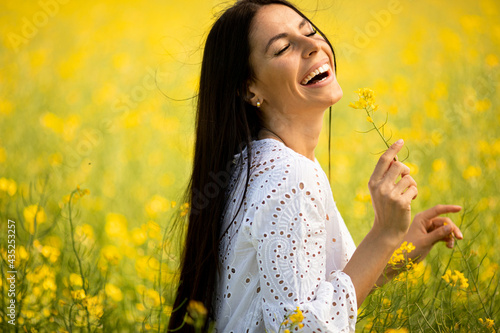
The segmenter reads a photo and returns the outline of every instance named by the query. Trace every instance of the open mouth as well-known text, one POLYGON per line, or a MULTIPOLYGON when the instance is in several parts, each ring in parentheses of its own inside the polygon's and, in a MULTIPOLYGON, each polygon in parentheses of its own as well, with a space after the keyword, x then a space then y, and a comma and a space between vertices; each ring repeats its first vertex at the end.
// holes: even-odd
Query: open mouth
POLYGON ((324 64, 309 74, 301 83, 303 85, 313 85, 323 81, 329 76, 329 71, 330 67, 328 64, 324 64))

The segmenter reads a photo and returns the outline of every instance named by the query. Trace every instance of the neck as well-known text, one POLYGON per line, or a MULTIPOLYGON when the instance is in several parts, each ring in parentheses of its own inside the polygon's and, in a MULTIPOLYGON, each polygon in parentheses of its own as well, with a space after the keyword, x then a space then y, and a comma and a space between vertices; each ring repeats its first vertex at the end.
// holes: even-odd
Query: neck
POLYGON ((258 139, 272 138, 282 142, 288 147, 292 149, 296 152, 308 158, 314 162, 315 160, 315 156, 314 151, 318 143, 323 121, 323 112, 320 118, 318 115, 317 119, 313 119, 310 117, 305 121, 299 121, 295 120, 293 123, 289 118, 279 122, 276 121, 268 122, 276 126, 264 126, 264 128, 259 131, 258 139))

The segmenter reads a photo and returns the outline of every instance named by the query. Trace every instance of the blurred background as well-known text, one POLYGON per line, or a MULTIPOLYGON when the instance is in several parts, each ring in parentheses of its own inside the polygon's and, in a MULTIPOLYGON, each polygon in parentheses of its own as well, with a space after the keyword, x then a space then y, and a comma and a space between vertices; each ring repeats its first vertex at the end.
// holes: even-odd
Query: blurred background
MULTIPOLYGON (((3 1, 0 8, 0 194, 2 235, 6 235, 7 218, 17 220, 17 264, 25 270, 18 277, 23 303, 17 317, 19 326, 70 331, 71 326, 89 328, 89 320, 101 330, 162 329, 169 314, 169 297, 157 282, 172 283, 176 256, 165 257, 172 240, 162 235, 171 215, 187 212, 180 196, 188 182, 193 154, 195 103, 204 40, 217 15, 233 2, 207 1, 105 1, 97 2, 45 0, 35 1, 3 1), (70 221, 69 196, 73 191, 78 198, 70 221), (166 273, 158 275, 160 265, 167 265, 166 273), (109 313, 122 313, 120 321, 109 313)), ((359 133, 371 129, 364 112, 347 106, 357 99, 357 88, 373 88, 379 108, 372 118, 379 125, 388 119, 384 129, 391 142, 403 137, 409 150, 405 163, 410 166, 420 192, 412 207, 414 213, 440 203, 462 205, 466 213, 451 216, 463 229, 469 255, 479 258, 472 271, 478 281, 490 281, 499 268, 500 252, 494 245, 499 237, 500 199, 498 173, 500 153, 500 101, 498 96, 500 60, 500 4, 492 0, 443 2, 398 0, 379 0, 367 2, 306 0, 293 2, 328 36, 336 51, 338 79, 345 96, 332 109, 331 186, 337 205, 357 245, 371 227, 373 217, 367 183, 379 155, 386 148, 374 132, 359 133)), ((315 154, 328 175, 328 112, 325 112, 324 129, 315 154)), ((450 258, 454 254, 441 243, 429 258, 450 258)), ((0 240, 4 257, 7 236, 0 240)), ((458 256, 456 270, 463 264, 458 256)))

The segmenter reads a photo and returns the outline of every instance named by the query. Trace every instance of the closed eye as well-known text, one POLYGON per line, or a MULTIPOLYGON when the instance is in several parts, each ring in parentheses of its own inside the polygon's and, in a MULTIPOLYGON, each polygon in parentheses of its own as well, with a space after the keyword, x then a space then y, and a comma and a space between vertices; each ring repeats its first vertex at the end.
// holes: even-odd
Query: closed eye
POLYGON ((311 37, 315 35, 317 32, 314 28, 313 32, 309 33, 311 34, 306 35, 307 37, 311 37))
POLYGON ((278 56, 280 55, 289 48, 290 44, 287 44, 285 47, 278 51, 275 55, 278 56))
MULTIPOLYGON (((277 56, 281 55, 281 54, 289 48, 290 44, 288 44, 276 53, 274 54, 277 56)), ((315 29, 310 34, 306 35, 306 37, 310 37, 314 36, 317 32, 315 29)))

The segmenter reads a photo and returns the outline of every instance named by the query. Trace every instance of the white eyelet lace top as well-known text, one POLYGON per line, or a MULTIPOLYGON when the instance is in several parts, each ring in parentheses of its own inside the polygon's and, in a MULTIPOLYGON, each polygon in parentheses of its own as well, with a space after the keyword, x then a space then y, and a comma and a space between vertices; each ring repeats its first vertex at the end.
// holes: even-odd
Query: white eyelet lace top
POLYGON ((350 277, 342 271, 355 249, 355 245, 336 206, 328 180, 317 159, 313 161, 289 148, 279 141, 270 138, 252 141, 253 150, 251 175, 246 198, 235 219, 234 215, 237 211, 243 195, 246 178, 247 149, 242 150, 243 162, 239 162, 240 154, 235 155, 236 168, 243 168, 240 177, 236 179, 238 172, 233 172, 227 191, 229 198, 222 220, 222 236, 219 258, 223 272, 217 278, 218 284, 215 299, 216 332, 283 332, 286 327, 280 325, 298 306, 304 315, 302 332, 354 332, 357 315, 357 308, 355 290, 350 277))

